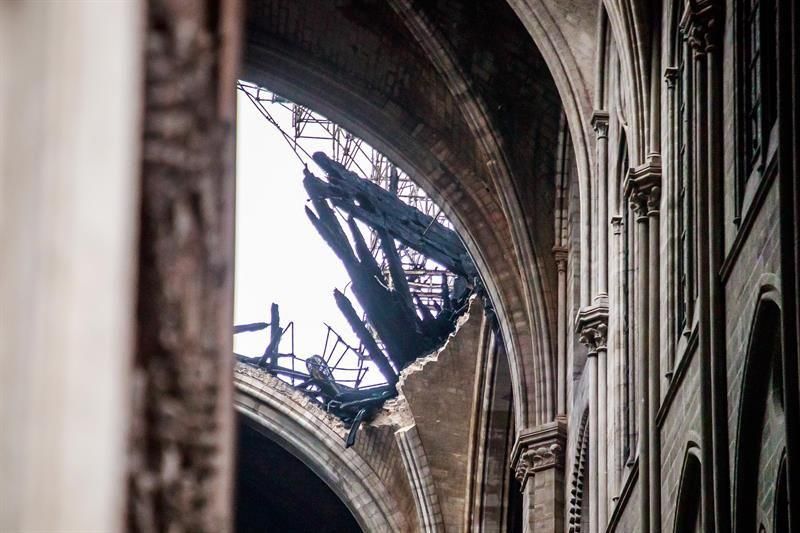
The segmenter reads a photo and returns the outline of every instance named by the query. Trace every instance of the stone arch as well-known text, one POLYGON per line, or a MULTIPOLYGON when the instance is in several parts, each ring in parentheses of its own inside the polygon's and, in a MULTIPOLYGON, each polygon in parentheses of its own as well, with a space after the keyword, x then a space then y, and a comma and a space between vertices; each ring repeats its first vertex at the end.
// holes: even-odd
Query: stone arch
POLYGON ((694 531, 702 531, 702 508, 700 504, 701 498, 701 458, 700 449, 696 442, 691 441, 687 444, 677 494, 675 517, 673 532, 678 533, 684 533, 694 531))
MULTIPOLYGON (((501 141, 502 134, 495 128, 485 103, 472 87, 466 75, 459 65, 451 46, 421 11, 415 9, 410 0, 390 0, 390 4, 403 20, 406 26, 429 57, 459 105, 467 123, 478 144, 484 158, 495 163, 487 166, 490 178, 499 194, 498 198, 503 210, 508 216, 512 230, 513 249, 521 264, 530 266, 519 270, 525 295, 526 312, 534 325, 532 329, 533 354, 532 369, 531 362, 523 359, 514 363, 523 368, 526 381, 539 385, 530 390, 535 401, 530 404, 532 423, 536 425, 549 421, 555 415, 554 404, 554 377, 550 337, 548 333, 548 314, 542 284, 542 261, 530 235, 512 176, 511 164, 501 141)), ((511 348, 508 355, 517 359, 519 350, 511 348)), ((511 340, 506 336, 506 343, 511 340)))
MULTIPOLYGON (((782 402, 782 352, 780 295, 774 285, 763 284, 754 311, 746 350, 740 396, 735 445, 734 496, 733 507, 734 531, 740 532, 756 530, 758 524, 765 521, 763 513, 759 520, 758 501, 765 486, 774 483, 775 477, 769 477, 763 464, 766 455, 774 453, 775 449, 785 447, 785 421, 782 402), (774 419, 772 425, 777 434, 768 442, 770 436, 765 428, 770 422, 770 418, 774 419), (770 415, 770 396, 775 404, 770 415)), ((777 509, 773 508, 770 514, 774 516, 777 509)), ((771 498, 773 505, 779 500, 771 498)))
MULTIPOLYGON (((580 212, 580 272, 589 273, 591 261, 591 235, 588 222, 590 210, 590 184, 595 157, 595 136, 591 126, 594 55, 594 35, 597 16, 597 0, 582 0, 568 4, 546 0, 507 0, 532 37, 543 57, 555 82, 562 102, 573 147, 578 176, 580 212), (577 38, 567 39, 567 34, 577 38)), ((590 276, 582 275, 580 281, 580 302, 582 306, 590 303, 590 276)))
POLYGON ((616 43, 620 61, 620 88, 627 94, 629 107, 628 119, 631 133, 629 138, 631 163, 634 167, 643 164, 650 152, 659 150, 659 146, 650 146, 648 135, 651 126, 649 118, 650 86, 651 75, 650 70, 651 61, 650 54, 654 42, 658 42, 657 33, 651 36, 652 42, 643 36, 649 31, 658 30, 659 24, 649 24, 647 9, 644 4, 625 0, 601 0, 601 8, 608 17, 609 27, 616 43))
POLYGON ((364 531, 387 532, 403 532, 415 530, 417 524, 412 524, 397 499, 384 480, 354 448, 345 449, 342 444, 344 429, 335 427, 327 416, 321 411, 309 409, 308 400, 277 379, 250 368, 239 370, 235 373, 234 407, 236 411, 249 419, 259 430, 303 462, 326 483, 348 508, 364 531), (271 381, 265 384, 262 379, 271 381))
POLYGON ((780 462, 777 478, 775 484, 775 496, 773 504, 774 513, 773 514, 772 527, 774 532, 790 531, 789 514, 788 476, 787 453, 784 448, 780 462))
MULTIPOLYGON (((481 273, 498 317, 511 365, 516 428, 525 428, 548 420, 553 417, 554 391, 551 342, 552 325, 548 323, 546 297, 555 288, 543 287, 539 274, 542 258, 537 258, 521 220, 522 208, 513 188, 509 186, 505 159, 478 99, 464 93, 463 80, 451 71, 452 61, 438 39, 421 36, 426 32, 418 26, 424 21, 406 21, 418 31, 423 42, 437 53, 431 62, 452 75, 426 79, 432 92, 430 108, 443 123, 438 130, 416 112, 407 108, 393 86, 383 92, 368 79, 360 64, 347 71, 331 67, 335 58, 319 57, 308 51, 318 49, 324 42, 303 48, 304 43, 294 43, 277 28, 250 32, 245 52, 244 77, 317 111, 357 134, 400 166, 438 202, 458 230, 481 273)), ((377 41, 389 54, 412 54, 408 61, 423 64, 431 59, 423 47, 404 42, 404 50, 397 50, 389 41, 377 41)), ((269 3, 251 0, 251 17, 271 16, 269 3)), ((380 69, 393 61, 391 55, 382 55, 380 69)), ((402 71, 388 73, 387 77, 402 76, 402 71)), ((403 4, 398 0, 394 7, 402 12, 403 4)), ((296 4, 288 10, 295 10, 290 17, 298 16, 296 4)), ((332 56, 343 53, 338 49, 331 52, 332 56)))

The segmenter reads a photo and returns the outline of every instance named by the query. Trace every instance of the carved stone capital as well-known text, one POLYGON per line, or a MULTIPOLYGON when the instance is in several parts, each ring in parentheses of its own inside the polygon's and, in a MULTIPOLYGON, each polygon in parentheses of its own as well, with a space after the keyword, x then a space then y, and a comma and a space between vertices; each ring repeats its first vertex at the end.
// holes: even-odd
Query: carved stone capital
POLYGON ((678 78, 679 71, 677 67, 667 67, 664 73, 664 77, 668 90, 671 90, 675 88, 678 78))
POLYGON ((717 44, 719 31, 721 24, 717 4, 718 0, 689 0, 680 23, 680 30, 694 52, 696 57, 713 51, 717 44))
POLYGON ((576 331, 581 342, 587 346, 590 355, 595 355, 600 351, 605 351, 607 347, 608 317, 608 305, 596 305, 582 308, 576 318, 576 331))
POLYGON ((610 222, 612 229, 612 233, 615 235, 621 235, 623 223, 623 217, 620 215, 615 215, 610 218, 610 222))
POLYGON ((653 157, 646 163, 638 167, 630 169, 623 185, 623 193, 630 203, 631 207, 639 220, 648 216, 657 213, 660 200, 661 172, 660 158, 653 157))
POLYGON ((661 197, 661 189, 659 185, 655 185, 649 189, 649 193, 647 196, 647 211, 650 216, 657 214, 659 210, 660 201, 661 197))
POLYGON ((523 490, 528 479, 537 472, 551 468, 564 469, 564 455, 566 447, 566 425, 562 418, 554 421, 520 433, 513 447, 511 457, 511 467, 523 490))
POLYGON ((608 112, 600 110, 595 110, 591 118, 591 123, 596 134, 598 140, 604 138, 608 138, 609 116, 608 112))
POLYGON ((565 247, 561 246, 554 246, 552 250, 554 258, 555 259, 558 272, 565 272, 568 259, 568 251, 565 247))

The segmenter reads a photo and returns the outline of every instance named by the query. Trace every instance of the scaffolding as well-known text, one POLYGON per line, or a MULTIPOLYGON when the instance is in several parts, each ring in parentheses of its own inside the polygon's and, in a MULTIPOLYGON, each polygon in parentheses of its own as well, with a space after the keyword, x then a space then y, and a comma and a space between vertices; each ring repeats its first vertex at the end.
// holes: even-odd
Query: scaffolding
MULTIPOLYGON (((452 225, 439 207, 410 177, 376 149, 334 122, 304 106, 297 104, 258 85, 240 81, 236 86, 250 101, 264 118, 277 129, 304 165, 312 164, 311 155, 314 151, 322 150, 348 170, 394 194, 404 203, 414 207, 451 230, 452 225), (288 132, 278 119, 277 113, 291 113, 291 127, 288 132)), ((399 244, 398 251, 410 287, 430 311, 436 313, 443 307, 442 287, 445 282, 452 292, 455 275, 411 248, 399 244)), ((381 251, 377 232, 369 231, 368 242, 373 255, 388 279, 388 264, 381 251)))
POLYGON ((307 394, 312 400, 340 418, 350 427, 345 446, 352 445, 360 422, 372 416, 383 402, 397 395, 396 385, 400 370, 411 361, 440 345, 454 329, 458 316, 464 312, 473 289, 468 283, 475 265, 462 263, 466 251, 439 206, 405 173, 384 155, 342 127, 315 112, 256 85, 239 81, 237 87, 280 134, 306 169, 304 185, 317 212, 309 211, 312 222, 331 248, 349 249, 354 244, 361 260, 350 260, 340 254, 342 261, 350 266, 352 289, 372 316, 372 323, 364 313, 361 320, 344 292, 334 291, 337 303, 361 342, 354 347, 328 325, 325 345, 319 355, 299 358, 294 349, 294 322, 281 326, 278 304, 273 304, 270 321, 234 326, 234 334, 269 330, 269 338, 263 355, 255 357, 236 356, 240 361, 262 368, 307 394), (383 210, 378 220, 350 222, 354 241, 338 241, 325 235, 344 235, 340 227, 347 227, 347 211, 373 204, 374 198, 383 198, 383 210), (333 198, 308 187, 317 179, 317 188, 339 184, 333 198), (328 182, 317 178, 307 168, 311 164, 325 170, 328 182), (390 233, 408 224, 415 228, 413 240, 400 233, 390 233), (418 250, 425 250, 444 263, 439 264, 418 250), (377 264, 364 268, 365 261, 371 255, 377 264), (347 196, 345 182, 356 188, 347 196), (361 180, 366 180, 391 194, 386 194, 361 180), (431 247, 432 242, 447 244, 443 248, 431 247), (365 379, 379 373, 383 380, 365 379), (399 323, 406 324, 401 333, 395 327, 399 323), (379 267, 383 280, 376 275, 374 267, 379 267))

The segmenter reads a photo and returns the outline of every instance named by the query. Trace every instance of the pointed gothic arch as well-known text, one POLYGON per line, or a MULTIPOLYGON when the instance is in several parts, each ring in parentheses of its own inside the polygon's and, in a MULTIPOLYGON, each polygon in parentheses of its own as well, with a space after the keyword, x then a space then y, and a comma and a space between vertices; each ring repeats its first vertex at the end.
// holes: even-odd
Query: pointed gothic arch
POLYGON ((786 500, 766 497, 779 478, 776 473, 785 472, 785 464, 781 459, 786 442, 782 387, 783 360, 782 353, 780 296, 774 285, 764 285, 761 289, 754 313, 746 350, 740 397, 740 404, 735 443, 733 518, 734 531, 744 533, 772 523, 776 515, 785 516, 775 505, 786 500), (770 501, 769 508, 763 508, 758 502, 770 501))
POLYGON ((676 504, 675 517, 673 529, 674 533, 686 533, 702 531, 703 522, 701 500, 701 458, 699 446, 696 442, 690 441, 686 447, 678 490, 676 504))

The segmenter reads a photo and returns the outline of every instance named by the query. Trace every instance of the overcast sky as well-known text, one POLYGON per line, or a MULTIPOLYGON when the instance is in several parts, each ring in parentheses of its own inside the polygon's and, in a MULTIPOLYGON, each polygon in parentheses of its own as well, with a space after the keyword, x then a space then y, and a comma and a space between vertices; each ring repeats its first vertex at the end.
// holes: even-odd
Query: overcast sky
MULTIPOLYGON (((295 353, 304 357, 322 352, 326 334, 325 321, 341 333, 354 347, 359 344, 336 306, 332 293, 335 286, 343 290, 350 280, 339 260, 318 235, 304 213, 307 196, 302 184, 303 166, 275 127, 270 124, 244 95, 237 91, 238 97, 235 289, 235 324, 263 321, 268 322, 271 302, 279 303, 282 325, 295 321, 295 353)), ((266 332, 238 334, 235 338, 235 352, 245 355, 262 355, 266 345, 266 332)), ((286 132, 291 132, 291 114, 275 104, 269 107, 286 132)), ((286 338, 281 345, 282 353, 291 350, 286 338)), ((316 168, 312 168, 319 175, 323 175, 316 168)))

